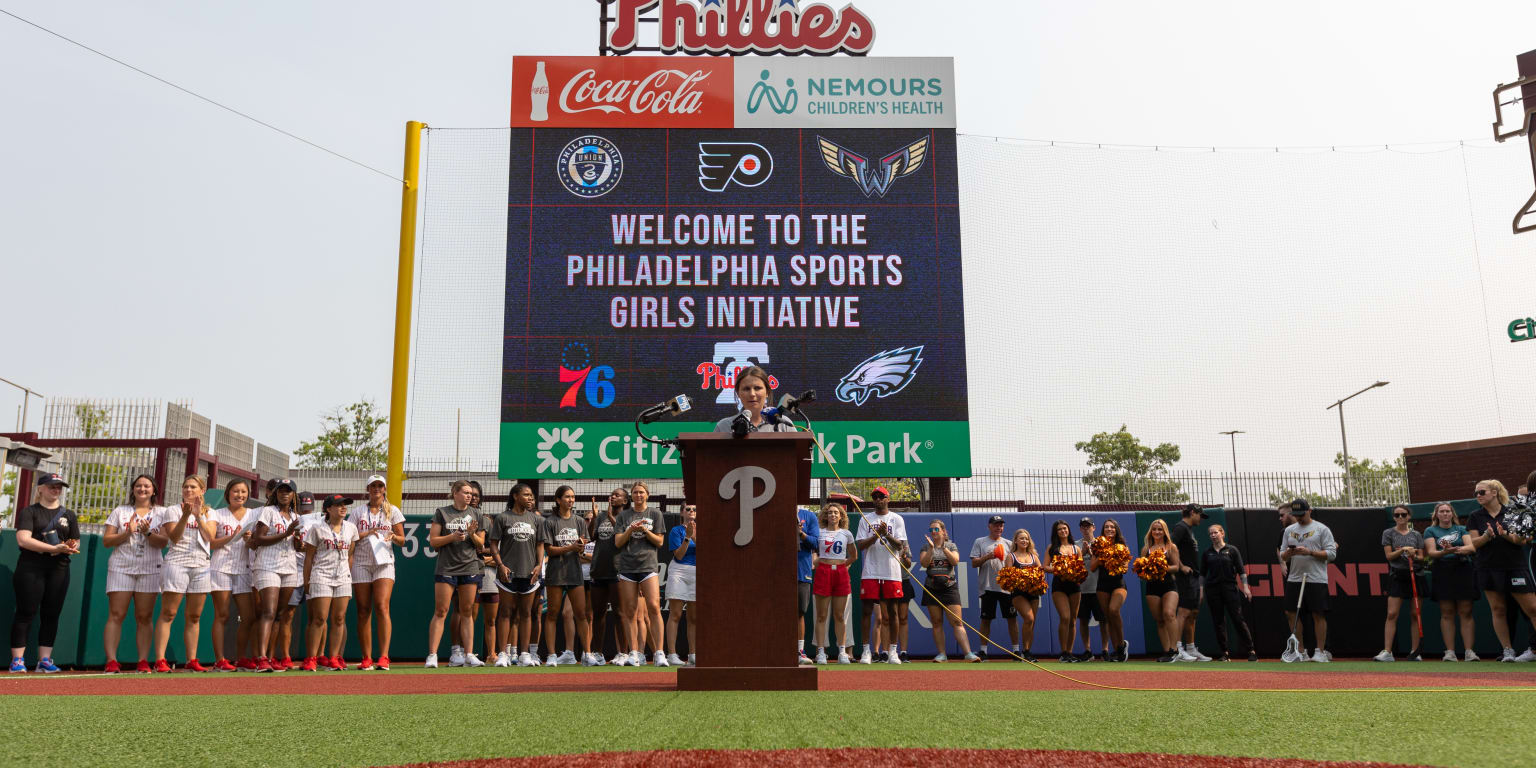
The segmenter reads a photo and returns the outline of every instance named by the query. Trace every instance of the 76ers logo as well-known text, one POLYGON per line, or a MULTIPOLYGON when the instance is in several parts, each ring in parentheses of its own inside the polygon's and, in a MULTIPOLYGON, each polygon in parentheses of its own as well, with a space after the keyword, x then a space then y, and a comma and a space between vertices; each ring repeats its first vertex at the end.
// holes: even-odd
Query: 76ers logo
POLYGON ((558 178, 571 194, 586 198, 597 198, 607 193, 619 184, 623 171, 623 158, 616 145, 605 138, 593 135, 577 137, 563 148, 558 159, 558 178))
POLYGON ((772 174, 773 164, 771 155, 762 145, 748 142, 699 142, 699 183, 703 189, 713 192, 722 192, 732 182, 745 187, 756 187, 767 181, 772 174))

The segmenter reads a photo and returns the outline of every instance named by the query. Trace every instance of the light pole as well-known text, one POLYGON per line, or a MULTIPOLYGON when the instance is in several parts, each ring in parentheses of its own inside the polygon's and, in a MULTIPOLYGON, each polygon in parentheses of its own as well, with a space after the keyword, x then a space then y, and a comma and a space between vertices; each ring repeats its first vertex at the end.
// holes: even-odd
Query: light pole
POLYGON ((1237 474, 1237 464, 1235 450, 1235 435, 1246 433, 1242 430, 1232 430, 1220 432, 1217 434, 1229 436, 1232 446, 1232 455, 1233 473, 1235 477, 1237 474))
POLYGON ((30 396, 35 395, 44 398, 42 394, 23 386, 0 377, 0 383, 4 383, 17 388, 24 392, 24 399, 20 419, 19 431, 24 433, 28 414, 28 408, 30 396))
POLYGON ((1379 381, 1359 391, 1341 399, 1326 407, 1325 410, 1337 407, 1339 415, 1344 462, 1343 461, 1346 502, 1350 507, 1355 507, 1351 478, 1349 457, 1342 404, 1353 398, 1373 389, 1386 386, 1389 382, 1385 381, 1379 381))

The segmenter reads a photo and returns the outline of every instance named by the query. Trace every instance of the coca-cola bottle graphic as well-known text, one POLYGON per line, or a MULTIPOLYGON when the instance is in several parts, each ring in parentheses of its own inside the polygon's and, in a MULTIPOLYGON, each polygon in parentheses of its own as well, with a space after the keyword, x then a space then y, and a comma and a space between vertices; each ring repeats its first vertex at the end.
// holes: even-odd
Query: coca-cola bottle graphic
POLYGON ((531 93, 531 105, 530 120, 540 122, 548 120, 548 114, 549 86, 544 62, 539 60, 536 64, 536 71, 532 82, 531 93))

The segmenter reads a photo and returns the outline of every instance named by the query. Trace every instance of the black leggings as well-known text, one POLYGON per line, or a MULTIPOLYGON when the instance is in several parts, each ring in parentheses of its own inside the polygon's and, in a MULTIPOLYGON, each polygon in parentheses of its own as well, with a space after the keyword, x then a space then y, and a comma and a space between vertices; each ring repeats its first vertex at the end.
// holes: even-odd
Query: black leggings
POLYGON ((60 616, 68 590, 70 575, 68 567, 42 568, 19 564, 13 575, 13 583, 16 607, 11 632, 11 648, 26 648, 33 618, 40 614, 39 646, 52 647, 55 643, 60 616))
POLYGON ((1243 615, 1244 602, 1235 583, 1215 584, 1207 583, 1206 588, 1206 604, 1210 612, 1220 651, 1226 654, 1229 650, 1226 623, 1226 619, 1229 614, 1245 647, 1251 652, 1254 648, 1251 633, 1243 615))

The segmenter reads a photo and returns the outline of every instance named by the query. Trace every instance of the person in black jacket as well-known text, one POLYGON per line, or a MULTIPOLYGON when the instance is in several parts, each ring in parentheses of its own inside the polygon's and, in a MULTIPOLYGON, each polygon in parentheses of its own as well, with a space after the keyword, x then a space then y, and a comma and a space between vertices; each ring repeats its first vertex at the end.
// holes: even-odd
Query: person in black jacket
POLYGON ((1251 634, 1243 615, 1243 605, 1253 598, 1247 581, 1244 562, 1240 551, 1225 541, 1224 526, 1212 523, 1207 529, 1213 545, 1202 554, 1199 568, 1205 584, 1205 599, 1210 611, 1220 651, 1217 661, 1230 661, 1225 618, 1229 610, 1236 629, 1248 651, 1249 662, 1258 661, 1251 634))
POLYGON ((26 673, 24 656, 33 619, 40 615, 38 671, 49 673, 60 671, 51 658, 57 633, 59 617, 68 591, 70 555, 79 553, 80 532, 76 514, 63 506, 61 497, 68 484, 57 473, 42 473, 36 482, 38 500, 18 512, 15 521, 17 543, 20 550, 13 576, 15 610, 11 631, 11 659, 9 673, 26 673))

